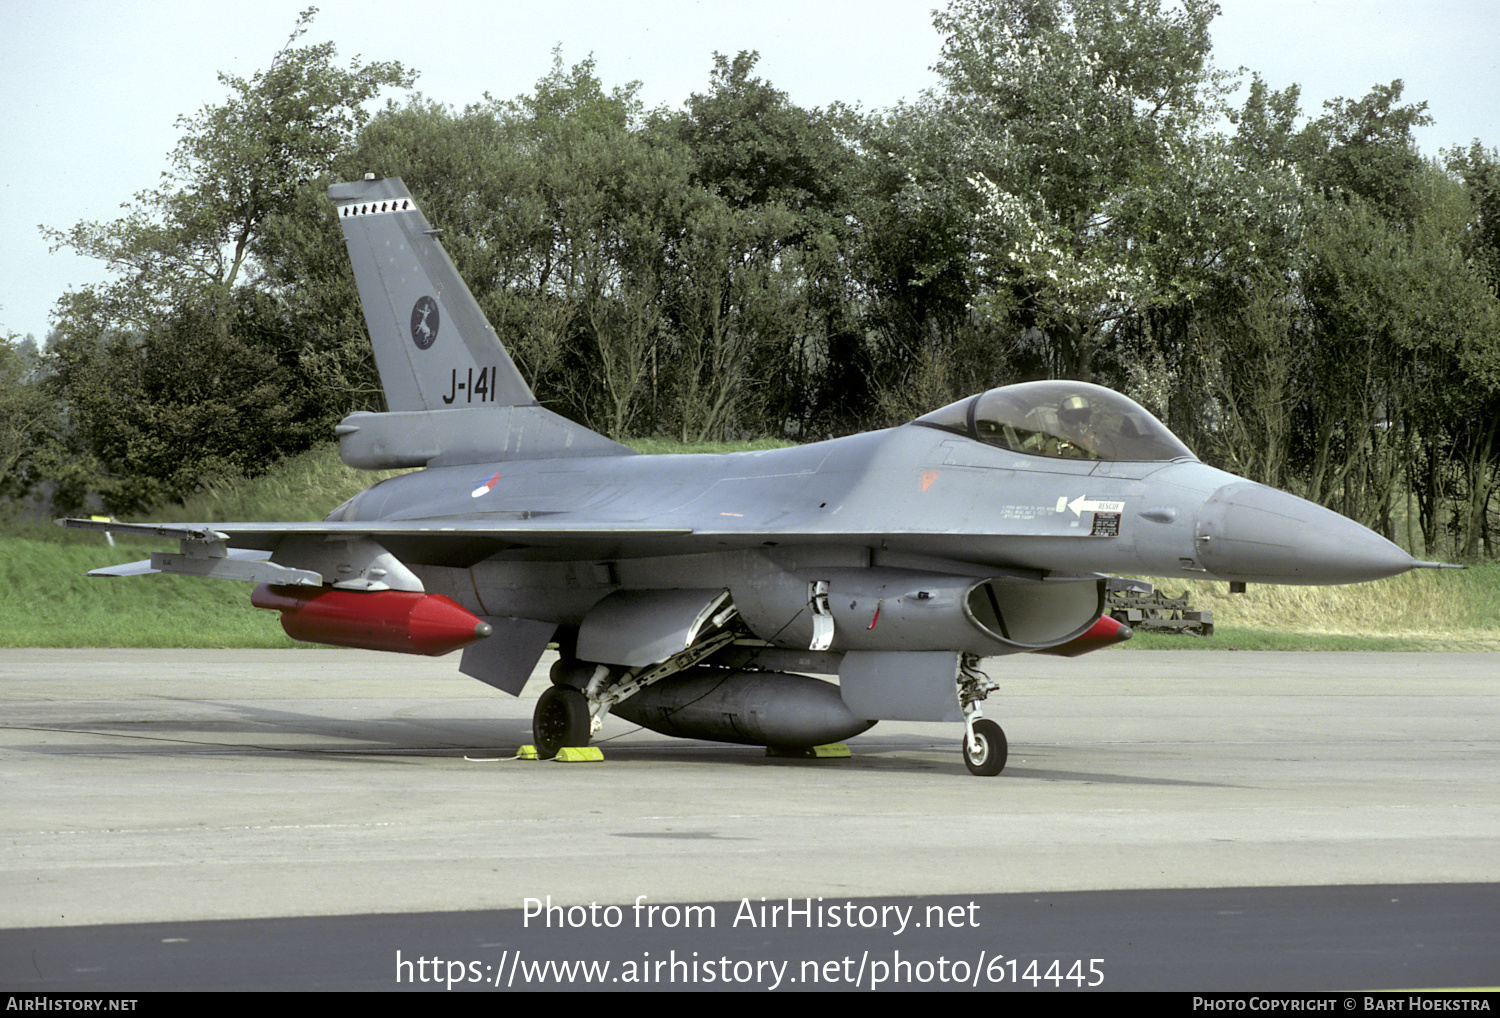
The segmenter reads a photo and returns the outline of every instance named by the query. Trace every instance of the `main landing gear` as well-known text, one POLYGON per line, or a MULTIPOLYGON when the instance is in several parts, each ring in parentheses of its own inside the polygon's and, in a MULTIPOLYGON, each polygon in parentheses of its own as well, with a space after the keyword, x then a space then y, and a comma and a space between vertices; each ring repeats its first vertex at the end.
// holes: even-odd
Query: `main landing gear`
MULTIPOLYGON (((695 647, 657 665, 638 671, 614 672, 606 666, 570 659, 559 660, 553 667, 553 685, 541 694, 534 711, 533 730, 538 758, 553 759, 563 747, 587 747, 610 707, 648 685, 702 659, 732 637, 727 631, 715 637, 704 649, 695 647)), ((966 726, 961 748, 967 769, 976 776, 1000 775, 1008 759, 1008 742, 999 724, 983 716, 982 701, 999 686, 978 669, 979 658, 964 654, 957 677, 958 697, 966 726)))
POLYGON ((982 701, 992 692, 998 689, 998 685, 977 668, 979 658, 966 654, 962 658, 958 679, 959 695, 965 722, 965 734, 962 745, 964 760, 969 771, 976 776, 996 776, 1004 769, 1008 755, 1008 745, 1004 732, 996 722, 983 717, 982 701))
POLYGON ((533 731, 538 758, 553 759, 562 747, 587 747, 592 733, 592 717, 587 698, 583 692, 570 686, 554 685, 543 692, 537 703, 533 718, 533 731))
POLYGON ((737 612, 732 604, 724 604, 703 628, 691 646, 663 661, 637 668, 613 667, 564 656, 554 663, 551 672, 552 686, 539 697, 533 716, 533 732, 538 758, 551 760, 564 747, 586 747, 613 706, 651 685, 697 664, 731 643, 741 630, 736 622, 737 612))

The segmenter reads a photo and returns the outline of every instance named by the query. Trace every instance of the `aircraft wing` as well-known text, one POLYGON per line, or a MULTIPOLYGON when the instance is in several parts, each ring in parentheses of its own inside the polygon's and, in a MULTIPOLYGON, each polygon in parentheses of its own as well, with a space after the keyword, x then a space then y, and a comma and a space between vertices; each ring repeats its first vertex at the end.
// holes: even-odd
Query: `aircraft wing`
POLYGON ((593 521, 561 526, 549 525, 544 519, 507 521, 468 519, 412 521, 175 523, 128 523, 87 519, 69 518, 56 521, 67 528, 158 537, 198 543, 225 543, 228 547, 272 551, 289 535, 311 535, 337 539, 365 536, 398 540, 491 539, 508 546, 542 546, 617 535, 624 537, 681 537, 693 533, 692 528, 631 526, 607 521, 593 521))
MULTIPOLYGON (((504 551, 526 550, 546 559, 552 549, 568 558, 610 559, 813 543, 885 548, 953 559, 964 573, 976 561, 973 537, 959 534, 889 534, 791 528, 656 526, 596 517, 563 521, 564 512, 511 520, 460 518, 404 521, 180 523, 124 523, 87 519, 57 520, 64 527, 178 540, 178 553, 155 552, 149 560, 93 569, 90 576, 120 576, 162 572, 293 586, 312 586, 361 578, 393 584, 395 575, 407 576, 417 590, 422 585, 406 572, 406 564, 467 568, 504 551), (386 579, 374 578, 378 569, 386 579)), ((992 571, 1098 577, 1105 574, 1074 570, 1038 570, 993 553, 980 557, 992 571)))
POLYGON ((692 534, 691 528, 624 526, 611 522, 593 521, 561 526, 543 519, 504 521, 461 519, 437 521, 412 521, 193 523, 127 523, 77 518, 56 521, 67 528, 131 534, 179 541, 179 553, 154 553, 149 560, 93 570, 89 576, 118 576, 162 572, 283 585, 321 585, 325 580, 316 554, 286 556, 295 560, 308 559, 313 568, 297 568, 268 561, 290 539, 306 550, 332 544, 371 542, 373 559, 388 551, 396 560, 464 567, 511 548, 566 547, 577 553, 610 556, 648 548, 692 534))

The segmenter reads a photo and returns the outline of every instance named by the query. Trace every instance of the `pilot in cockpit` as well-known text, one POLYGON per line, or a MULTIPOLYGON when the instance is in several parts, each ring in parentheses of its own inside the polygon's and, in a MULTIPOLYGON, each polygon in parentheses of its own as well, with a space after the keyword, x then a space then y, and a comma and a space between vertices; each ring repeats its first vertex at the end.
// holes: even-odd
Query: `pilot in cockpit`
POLYGON ((1059 440, 1058 455, 1071 458, 1099 459, 1099 442, 1093 415, 1093 407, 1086 397, 1075 394, 1064 399, 1057 410, 1057 417, 1059 424, 1059 440))
POLYGON ((1022 450, 1052 457, 1084 459, 1097 459, 1099 444, 1097 437, 1092 404, 1082 395, 1074 394, 1066 397, 1056 406, 1048 404, 1034 406, 1026 415, 1026 428, 1028 436, 1022 445, 1022 450))

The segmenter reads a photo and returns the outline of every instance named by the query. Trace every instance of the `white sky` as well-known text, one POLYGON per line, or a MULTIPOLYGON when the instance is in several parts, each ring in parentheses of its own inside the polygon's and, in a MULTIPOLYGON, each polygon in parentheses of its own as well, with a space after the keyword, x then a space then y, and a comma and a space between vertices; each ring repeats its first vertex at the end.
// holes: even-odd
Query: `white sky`
MULTIPOLYGON (((104 278, 100 264, 63 252, 49 254, 37 224, 65 229, 83 220, 113 220, 135 192, 155 186, 178 136, 174 121, 226 96, 215 76, 220 70, 247 77, 270 63, 307 0, 6 0, 0 7, 0 108, 5 132, 0 150, 0 331, 45 336, 54 302, 64 290, 104 278)), ((421 72, 417 88, 430 97, 460 107, 489 94, 506 99, 527 91, 550 69, 552 47, 560 44, 567 65, 593 55, 606 88, 639 79, 645 105, 679 107, 690 93, 706 89, 714 52, 760 51, 757 73, 806 108, 842 101, 872 110, 889 107, 931 86, 940 41, 930 22, 931 0, 635 0, 429 0, 421 5, 383 0, 324 0, 307 41, 335 40, 340 59, 397 60, 421 72)), ((1500 147, 1500 4, 1484 0, 1219 0, 1225 12, 1213 28, 1215 63, 1259 71, 1272 87, 1301 83, 1303 112, 1316 115, 1327 98, 1363 96, 1375 84, 1404 79, 1406 101, 1427 101, 1435 123, 1418 134, 1425 154, 1475 139, 1500 147)))

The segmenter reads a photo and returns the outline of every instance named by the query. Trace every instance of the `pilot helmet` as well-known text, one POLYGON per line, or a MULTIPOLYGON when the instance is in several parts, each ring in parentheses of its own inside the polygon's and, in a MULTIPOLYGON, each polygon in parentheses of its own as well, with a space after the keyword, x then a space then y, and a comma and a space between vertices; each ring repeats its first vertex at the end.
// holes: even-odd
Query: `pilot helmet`
POLYGON ((1088 423, 1092 414, 1092 407, 1087 398, 1081 395, 1072 395, 1063 400, 1058 410, 1058 416, 1063 422, 1076 425, 1088 423))

